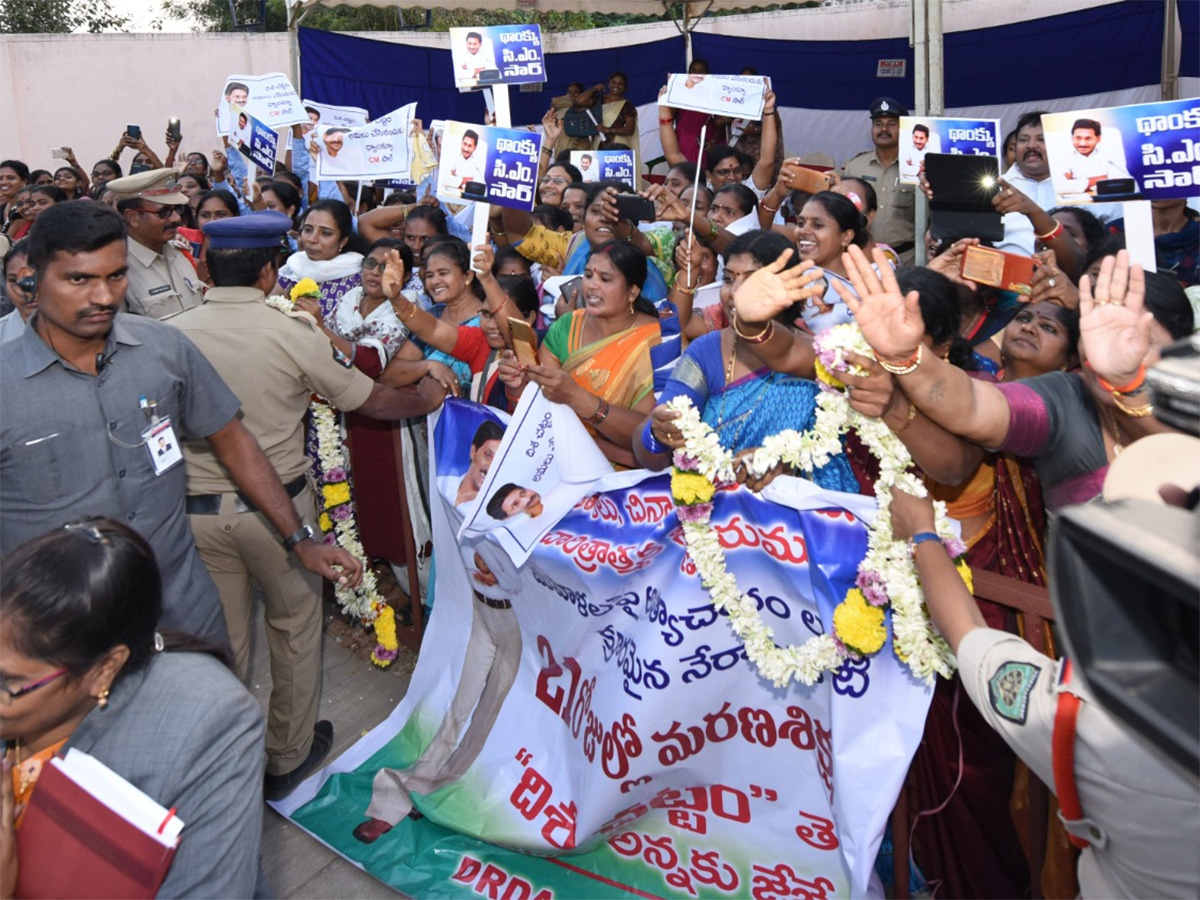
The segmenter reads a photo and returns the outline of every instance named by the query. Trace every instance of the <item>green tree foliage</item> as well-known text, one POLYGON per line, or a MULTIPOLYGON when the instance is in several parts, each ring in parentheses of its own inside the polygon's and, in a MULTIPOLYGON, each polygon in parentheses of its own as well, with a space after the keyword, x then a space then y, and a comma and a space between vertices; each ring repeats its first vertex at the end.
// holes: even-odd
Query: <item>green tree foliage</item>
POLYGON ((0 34, 26 34, 88 32, 95 33, 122 29, 128 24, 128 18, 113 11, 110 0, 0 0, 0 34))

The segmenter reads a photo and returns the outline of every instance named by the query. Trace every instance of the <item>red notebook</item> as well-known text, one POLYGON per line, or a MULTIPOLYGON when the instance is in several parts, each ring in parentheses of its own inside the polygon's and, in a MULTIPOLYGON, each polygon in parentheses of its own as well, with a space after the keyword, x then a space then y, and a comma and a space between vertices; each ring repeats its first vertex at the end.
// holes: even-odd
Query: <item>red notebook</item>
POLYGON ((18 867, 17 898, 153 898, 165 878, 175 854, 181 822, 128 782, 85 754, 71 750, 73 760, 86 759, 84 776, 98 771, 104 784, 94 793, 76 781, 57 757, 44 766, 17 833, 18 867), (159 838, 143 829, 155 814, 155 807, 162 812, 159 838), (141 827, 129 819, 143 822, 141 827), (111 789, 117 783, 116 795, 111 789))

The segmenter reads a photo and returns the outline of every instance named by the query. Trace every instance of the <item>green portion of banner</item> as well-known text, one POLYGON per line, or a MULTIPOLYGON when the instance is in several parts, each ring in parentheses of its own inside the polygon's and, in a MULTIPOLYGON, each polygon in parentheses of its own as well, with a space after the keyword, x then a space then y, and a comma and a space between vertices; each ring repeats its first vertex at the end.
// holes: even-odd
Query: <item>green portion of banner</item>
POLYGON ((330 776, 316 798, 293 813, 294 821, 377 878, 410 896, 435 900, 483 896, 500 900, 550 900, 554 898, 692 897, 709 898, 750 895, 753 882, 756 897, 764 887, 765 874, 778 868, 750 858, 752 847, 724 854, 713 846, 736 847, 728 835, 697 836, 667 824, 665 810, 653 810, 631 831, 619 831, 617 838, 586 851, 554 857, 540 857, 505 849, 439 825, 433 818, 461 828, 495 834, 500 822, 491 821, 477 803, 486 791, 473 774, 427 798, 418 798, 418 805, 431 817, 406 818, 372 844, 363 844, 352 835, 370 801, 372 778, 381 766, 401 767, 416 757, 419 744, 411 721, 402 733, 353 772, 330 776))

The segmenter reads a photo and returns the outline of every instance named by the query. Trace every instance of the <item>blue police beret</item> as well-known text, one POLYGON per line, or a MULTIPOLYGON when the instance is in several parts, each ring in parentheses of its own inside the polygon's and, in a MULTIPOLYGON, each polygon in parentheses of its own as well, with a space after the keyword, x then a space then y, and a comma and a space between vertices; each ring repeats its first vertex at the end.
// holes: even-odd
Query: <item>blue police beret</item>
POLYGON ((233 217, 211 221, 203 226, 202 230, 208 238, 210 249, 244 249, 278 247, 284 236, 293 226, 292 218, 278 211, 266 210, 239 217, 233 217))
POLYGON ((893 117, 897 118, 909 116, 909 111, 895 99, 888 97, 882 97, 876 99, 871 105, 869 109, 869 115, 871 119, 883 117, 893 117))

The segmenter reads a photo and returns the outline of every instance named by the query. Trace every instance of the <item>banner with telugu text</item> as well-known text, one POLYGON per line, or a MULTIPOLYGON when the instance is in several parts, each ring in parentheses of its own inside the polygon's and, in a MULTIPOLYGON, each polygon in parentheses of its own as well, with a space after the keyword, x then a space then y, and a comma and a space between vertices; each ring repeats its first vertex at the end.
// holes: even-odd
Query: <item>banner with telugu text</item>
MULTIPOLYGON (((276 808, 324 842, 400 891, 424 898, 492 897, 514 900, 618 896, 804 898, 883 896, 872 868, 886 822, 921 735, 930 693, 895 660, 890 647, 808 687, 776 688, 758 676, 687 559, 666 473, 624 472, 604 476, 556 523, 535 523, 541 538, 520 567, 490 535, 461 527, 483 504, 507 518, 552 518, 552 502, 527 497, 504 511, 495 499, 500 483, 529 481, 528 472, 508 478, 496 451, 553 435, 551 468, 587 435, 575 414, 528 391, 510 422, 492 410, 462 401, 448 400, 430 431, 435 485, 436 604, 408 694, 392 716, 276 808), (368 817, 394 819, 395 827, 368 845, 352 834, 368 817), (461 529, 460 560, 444 552, 461 529), (404 817, 412 803, 425 817, 404 817)), ((797 478, 780 478, 761 497, 741 488, 718 492, 713 518, 732 570, 783 644, 820 634, 857 574, 873 500, 825 491, 797 478)), ((537 456, 547 498, 579 471, 551 472, 537 456)))
POLYGON ((1043 119, 1046 147, 1058 204, 1077 204, 1140 200, 1159 200, 1195 197, 1200 189, 1200 98, 1045 114, 1043 119))

